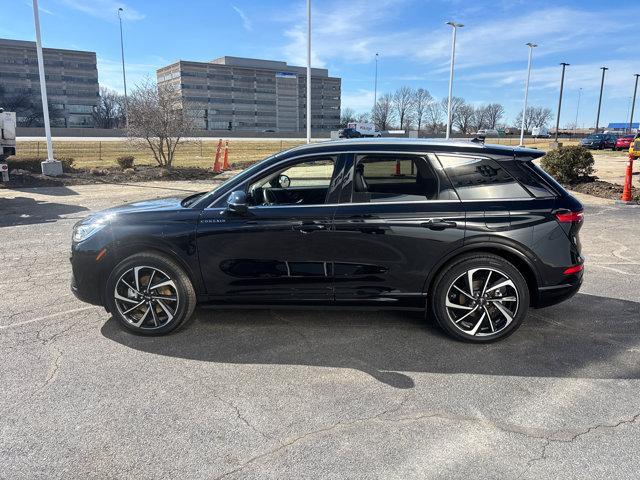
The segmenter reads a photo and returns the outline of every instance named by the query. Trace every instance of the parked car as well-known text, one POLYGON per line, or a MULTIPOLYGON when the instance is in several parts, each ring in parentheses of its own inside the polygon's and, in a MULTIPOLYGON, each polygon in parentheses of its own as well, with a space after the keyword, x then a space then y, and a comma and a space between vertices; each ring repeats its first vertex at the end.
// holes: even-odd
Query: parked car
POLYGON ((535 138, 550 138, 551 134, 550 136, 549 130, 545 127, 533 127, 532 132, 532 137, 535 138))
POLYGON ((583 221, 583 205, 532 161, 544 154, 538 150, 476 143, 401 139, 373 139, 320 142, 281 152, 254 165, 212 190, 185 197, 137 202, 96 213, 75 224, 72 243, 72 291, 85 302, 104 306, 127 331, 148 335, 164 335, 187 323, 197 303, 207 306, 276 307, 290 306, 355 307, 420 311, 432 315, 446 332, 458 339, 481 343, 505 338, 520 326, 530 307, 539 308, 565 300, 577 292, 582 282, 583 268, 579 234, 583 221))
POLYGON ((362 134, 356 130, 352 128, 346 128, 339 130, 338 134, 339 138, 361 138, 362 134))
POLYGON ((485 137, 499 137, 500 135, 499 131, 495 129, 479 129, 476 133, 475 135, 485 137))
POLYGON ((590 149, 615 149, 617 135, 611 134, 599 133, 597 134, 590 134, 585 138, 581 140, 580 145, 590 149))
POLYGON ((624 135, 619 137, 616 141, 615 146, 615 150, 628 150, 632 143, 634 139, 634 135, 632 134, 630 135, 624 135))
POLYGON ((635 136, 629 147, 629 154, 635 158, 640 158, 640 130, 635 136))

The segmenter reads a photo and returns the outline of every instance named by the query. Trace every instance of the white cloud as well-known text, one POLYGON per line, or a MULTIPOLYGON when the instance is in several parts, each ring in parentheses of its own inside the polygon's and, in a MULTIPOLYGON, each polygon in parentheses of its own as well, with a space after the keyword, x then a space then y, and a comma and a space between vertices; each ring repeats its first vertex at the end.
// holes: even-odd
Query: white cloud
POLYGON ((370 112, 374 103, 374 90, 358 89, 356 91, 344 92, 343 91, 341 100, 342 108, 351 108, 358 112, 370 112))
POLYGON ((121 15, 124 20, 135 21, 144 19, 146 16, 123 2, 115 0, 59 0, 65 5, 73 9, 84 13, 88 15, 110 21, 117 21, 117 13, 119 8, 123 9, 121 15))
POLYGON ((243 24, 243 28, 248 31, 252 31, 252 24, 250 20, 245 13, 245 12, 238 7, 234 5, 232 5, 233 10, 239 15, 241 19, 243 24))

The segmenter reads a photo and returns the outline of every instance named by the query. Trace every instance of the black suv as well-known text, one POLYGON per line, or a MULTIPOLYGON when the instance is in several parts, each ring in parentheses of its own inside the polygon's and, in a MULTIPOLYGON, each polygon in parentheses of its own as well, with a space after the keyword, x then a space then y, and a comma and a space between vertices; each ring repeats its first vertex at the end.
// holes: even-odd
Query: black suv
POLYGON ((614 134, 597 133, 599 134, 591 134, 581 140, 580 145, 590 149, 610 149, 615 150, 615 147, 618 136, 614 134))
POLYGON ((360 138, 363 136, 360 132, 353 128, 345 128, 340 130, 338 134, 339 138, 360 138))
POLYGON ((174 330, 188 320, 197 304, 284 307, 294 305, 418 310, 432 314, 445 331, 457 338, 474 342, 489 342, 509 335, 521 324, 529 308, 546 306, 569 298, 581 287, 583 264, 578 233, 583 222, 582 205, 531 161, 543 155, 537 150, 474 143, 395 139, 321 142, 281 152, 254 165, 212 191, 187 197, 140 202, 96 213, 75 225, 72 245, 73 291, 83 301, 104 306, 128 331, 159 336, 174 330))

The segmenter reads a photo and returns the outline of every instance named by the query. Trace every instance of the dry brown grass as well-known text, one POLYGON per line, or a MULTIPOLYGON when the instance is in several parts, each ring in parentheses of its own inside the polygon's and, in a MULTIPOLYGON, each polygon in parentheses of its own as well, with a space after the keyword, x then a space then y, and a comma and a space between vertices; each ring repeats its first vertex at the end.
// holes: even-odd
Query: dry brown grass
MULTIPOLYGON (((116 160, 119 156, 128 155, 134 155, 136 165, 154 165, 155 161, 150 151, 145 147, 123 140, 89 141, 82 141, 54 140, 54 152, 56 157, 71 157, 75 159, 75 167, 81 168, 117 166, 116 160)), ((278 152, 304 143, 304 139, 278 140, 265 140, 261 141, 238 139, 230 139, 229 144, 229 160, 231 164, 238 162, 256 161, 278 152)), ((208 168, 212 165, 218 141, 214 139, 203 139, 185 142, 177 148, 174 166, 183 167, 199 167, 208 168)), ((17 141, 18 158, 39 158, 44 159, 46 155, 46 145, 44 141, 17 141)), ((545 151, 549 149, 550 139, 527 139, 525 144, 545 151)), ((487 143, 494 143, 515 146, 520 142, 518 138, 487 139, 487 143)), ((576 145, 578 140, 562 140, 565 145, 576 145)))

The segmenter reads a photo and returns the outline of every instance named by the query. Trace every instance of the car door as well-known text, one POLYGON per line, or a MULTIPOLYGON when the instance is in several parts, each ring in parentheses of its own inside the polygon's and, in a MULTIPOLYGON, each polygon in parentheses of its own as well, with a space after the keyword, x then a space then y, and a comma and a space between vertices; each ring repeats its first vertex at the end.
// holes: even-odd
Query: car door
POLYGON ((298 303, 308 301, 333 301, 332 271, 330 262, 332 251, 332 239, 336 233, 331 229, 335 205, 328 205, 339 193, 340 178, 334 179, 334 172, 340 172, 339 155, 288 160, 250 178, 239 188, 249 195, 251 202, 245 214, 231 213, 224 205, 203 210, 197 229, 197 240, 202 276, 210 299, 235 303, 298 303), (288 173, 283 184, 276 184, 273 179, 283 180, 282 173, 288 173), (265 179, 272 179, 262 184, 265 179))
POLYGON ((465 215, 461 203, 438 165, 427 155, 364 152, 351 155, 348 161, 350 174, 345 178, 340 201, 334 217, 334 226, 336 233, 336 246, 333 257, 336 301, 342 303, 360 303, 393 307, 425 308, 425 281, 436 263, 448 253, 463 245, 465 230, 465 215))

